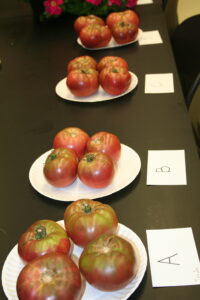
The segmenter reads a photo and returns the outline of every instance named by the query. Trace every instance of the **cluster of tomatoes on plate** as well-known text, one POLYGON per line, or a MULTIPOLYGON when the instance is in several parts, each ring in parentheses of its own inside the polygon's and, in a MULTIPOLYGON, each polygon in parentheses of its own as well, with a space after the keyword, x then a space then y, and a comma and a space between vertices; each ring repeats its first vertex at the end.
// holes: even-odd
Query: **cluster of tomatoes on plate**
POLYGON ((133 11, 128 9, 122 12, 113 12, 108 15, 105 21, 101 18, 95 15, 81 16, 76 19, 74 23, 74 28, 76 32, 79 37, 82 44, 87 48, 101 48, 107 46, 111 40, 112 37, 117 44, 125 44, 135 40, 138 33, 139 19, 138 15, 133 11))
POLYGON ((89 96, 97 92, 100 85, 105 92, 111 95, 120 95, 127 91, 131 83, 131 74, 128 69, 129 69, 128 64, 125 59, 117 56, 105 56, 98 62, 90 56, 85 55, 83 56, 76 57, 68 62, 67 67, 67 76, 66 83, 68 88, 74 96, 83 97, 89 96))
POLYGON ((96 133, 90 137, 86 132, 79 128, 75 127, 70 127, 63 129, 56 134, 53 140, 53 149, 46 159, 43 170, 44 175, 47 181, 52 185, 56 187, 65 187, 73 183, 77 177, 87 186, 94 188, 103 188, 107 186, 112 182, 115 172, 116 164, 120 157, 121 151, 121 144, 117 136, 111 133, 103 131, 96 133))
POLYGON ((37 221, 30 226, 20 237, 18 243, 18 254, 26 264, 19 273, 16 286, 19 300, 36 299, 45 300, 50 299, 77 300, 81 298, 84 292, 84 283, 85 281, 97 289, 104 291, 115 291, 123 288, 136 277, 139 265, 138 250, 136 245, 131 243, 116 232, 120 225, 116 214, 112 207, 106 204, 88 199, 81 199, 72 203, 65 209, 64 216, 64 221, 57 222, 46 219, 37 221), (73 246, 80 250, 77 258, 78 262, 75 262, 73 246))

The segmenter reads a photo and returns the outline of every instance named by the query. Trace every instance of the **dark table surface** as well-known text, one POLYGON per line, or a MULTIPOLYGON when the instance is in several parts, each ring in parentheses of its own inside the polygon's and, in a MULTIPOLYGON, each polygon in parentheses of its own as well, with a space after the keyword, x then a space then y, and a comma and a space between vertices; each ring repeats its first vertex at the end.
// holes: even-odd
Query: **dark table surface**
MULTIPOLYGON (((63 214, 68 203, 52 200, 40 194, 33 189, 29 181, 28 175, 30 167, 36 158, 52 147, 52 139, 57 132, 65 127, 72 126, 80 127, 90 134, 103 130, 115 133, 120 138, 121 142, 131 147, 139 154, 142 163, 140 175, 128 186, 115 194, 98 199, 105 203, 109 203, 116 211, 120 222, 132 229, 141 238, 147 250, 146 229, 154 229, 188 227, 192 227, 196 243, 197 249, 200 250, 200 220, 199 216, 200 204, 199 198, 200 190, 200 170, 199 161, 190 123, 183 97, 160 2, 156 1, 151 5, 143 5, 135 8, 141 19, 140 28, 145 31, 158 29, 164 42, 163 44, 141 46, 137 43, 126 47, 91 52, 83 49, 76 43, 76 37, 72 29, 73 17, 62 18, 56 21, 39 24, 34 23, 29 9, 20 15, 19 11, 6 11, 9 6, 4 5, 0 20, 0 53, 2 64, 0 72, 1 118, 0 134, 1 138, 0 154, 1 158, 1 183, 0 234, 1 240, 0 261, 1 267, 7 255, 17 242, 20 235, 34 221, 47 218, 55 220, 63 219, 63 214), (128 61, 131 71, 135 73, 139 79, 138 87, 132 92, 123 97, 113 101, 94 103, 75 103, 63 100, 55 94, 55 86, 58 81, 66 76, 66 63, 74 57, 85 54, 91 55, 97 60, 106 55, 119 55, 128 61), (187 177, 187 186, 146 186, 147 160, 147 150, 185 149, 187 177), (152 73, 170 73, 174 74, 175 93, 166 94, 144 94, 144 84, 145 74, 152 73)), ((200 286, 173 287, 167 288, 152 288, 149 263, 142 283, 130 299, 151 300, 199 299, 200 291, 200 286)), ((1 286, 0 299, 6 299, 1 286)))

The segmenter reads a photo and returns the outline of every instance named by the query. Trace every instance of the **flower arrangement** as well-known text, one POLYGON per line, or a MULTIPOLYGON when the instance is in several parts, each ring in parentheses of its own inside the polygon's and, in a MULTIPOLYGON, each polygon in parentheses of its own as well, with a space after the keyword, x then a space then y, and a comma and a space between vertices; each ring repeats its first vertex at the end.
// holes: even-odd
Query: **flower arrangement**
MULTIPOLYGON (((54 18, 59 16, 67 12, 72 14, 79 15, 86 15, 90 14, 101 15, 105 15, 113 11, 119 11, 123 10, 127 8, 133 8, 136 4, 137 0, 40 0, 42 4, 43 8, 43 12, 41 16, 40 15, 41 19, 50 18, 54 18)), ((32 0, 32 2, 35 1, 39 1, 37 0, 32 0)), ((30 1, 31 3, 31 0, 27 0, 30 1)))

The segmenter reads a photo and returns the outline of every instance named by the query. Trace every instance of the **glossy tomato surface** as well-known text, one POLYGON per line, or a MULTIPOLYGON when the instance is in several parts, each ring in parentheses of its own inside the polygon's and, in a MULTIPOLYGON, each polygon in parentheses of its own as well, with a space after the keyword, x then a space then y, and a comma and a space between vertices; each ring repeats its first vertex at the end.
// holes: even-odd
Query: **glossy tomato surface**
POLYGON ((70 241, 65 230, 58 224, 52 220, 38 220, 29 227, 20 237, 18 244, 18 252, 20 256, 24 261, 29 262, 38 257, 44 255, 48 253, 57 252, 69 254, 70 250, 70 241))
POLYGON ((65 211, 64 216, 65 227, 68 235, 77 246, 85 247, 88 243, 104 233, 115 233, 117 229, 118 224, 118 220, 115 212, 111 206, 100 202, 87 199, 81 199, 72 203, 67 207, 65 211))
POLYGON ((121 57, 117 56, 105 56, 101 58, 98 63, 97 66, 98 71, 100 72, 103 68, 108 67, 114 66, 123 67, 127 69, 127 71, 129 67, 128 66, 128 62, 127 64, 126 60, 121 57))
POLYGON ((114 176, 115 170, 114 164, 111 158, 106 154, 99 152, 88 152, 90 153, 86 153, 80 161, 78 167, 78 176, 81 181, 88 186, 94 188, 102 188, 108 186, 112 181, 114 176))
POLYGON ((105 25, 105 23, 103 19, 95 15, 89 15, 87 16, 80 16, 75 20, 74 24, 74 28, 77 34, 79 34, 81 30, 81 29, 90 24, 94 24, 105 25))
POLYGON ((80 31, 80 35, 79 36, 82 43, 85 47, 90 48, 99 48, 107 46, 107 45, 111 39, 112 36, 110 28, 107 26, 103 26, 96 24, 92 24, 87 26, 86 26, 80 31))
POLYGON ((67 67, 67 73, 68 73, 73 70, 80 69, 90 69, 90 68, 95 69, 97 68, 97 64, 96 60, 93 57, 85 55, 83 56, 76 57, 68 62, 67 67))
POLYGON ((97 92, 99 87, 98 76, 98 72, 94 69, 89 68, 91 69, 81 69, 73 70, 68 74, 66 82, 67 86, 73 95, 77 96, 78 97, 86 97, 91 95, 97 92))
POLYGON ((98 289, 106 291, 112 291, 120 289, 124 287, 136 276, 138 268, 138 264, 136 255, 135 251, 130 243, 126 240, 114 234, 103 234, 96 239, 89 243, 84 249, 80 257, 79 262, 79 267, 81 272, 88 282, 92 285, 98 289))
POLYGON ((101 131, 101 132, 96 133, 89 138, 87 145, 87 151, 90 152, 97 151, 105 153, 111 157, 114 162, 116 162, 119 160, 121 152, 121 144, 119 138, 115 135, 111 133, 105 131, 101 131))
POLYGON ((139 17, 133 10, 127 9, 127 10, 120 12, 113 12, 108 15, 106 19, 106 24, 112 29, 115 24, 119 22, 123 22, 132 23, 136 25, 137 26, 139 26, 139 17))
POLYGON ((65 148, 58 148, 53 150, 52 151, 48 156, 45 162, 43 170, 44 175, 49 184, 50 184, 56 187, 65 187, 73 183, 77 176, 77 172, 78 160, 77 156, 73 150, 65 148))
POLYGON ((104 68, 100 73, 99 77, 99 81, 102 87, 108 94, 115 95, 119 95, 123 93, 129 88, 131 81, 131 76, 129 72, 126 68, 118 67, 106 67, 108 68, 104 68))
POLYGON ((73 150, 75 152, 79 159, 83 156, 86 150, 86 147, 89 136, 85 131, 77 127, 67 127, 58 132, 55 136, 53 140, 53 147, 54 149, 62 147, 73 150))
POLYGON ((115 24, 112 29, 112 33, 113 37, 118 44, 123 44, 128 43, 135 40, 137 36, 138 32, 138 28, 135 24, 129 23, 123 21, 115 24))
POLYGON ((20 300, 79 300, 81 297, 81 291, 82 285, 80 272, 77 266, 70 257, 65 254, 61 253, 51 253, 35 259, 24 267, 20 273, 17 280, 17 293, 20 300))

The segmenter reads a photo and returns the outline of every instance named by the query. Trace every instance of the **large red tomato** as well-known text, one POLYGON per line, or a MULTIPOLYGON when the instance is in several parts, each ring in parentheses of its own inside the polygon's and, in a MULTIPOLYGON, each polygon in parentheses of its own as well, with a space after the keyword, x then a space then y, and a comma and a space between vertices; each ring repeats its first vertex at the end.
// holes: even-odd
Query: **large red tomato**
POLYGON ((138 32, 138 28, 135 24, 131 23, 128 23, 123 21, 115 24, 114 25, 112 29, 112 34, 115 41, 119 44, 123 44, 128 43, 134 40, 135 40, 136 37, 138 32))
POLYGON ((104 68, 100 73, 99 77, 99 81, 102 87, 108 94, 115 95, 119 95, 123 93, 129 88, 131 81, 131 76, 129 72, 126 68, 118 67, 106 67, 108 68, 104 68))
POLYGON ((80 158, 83 156, 86 150, 86 147, 89 136, 86 132, 79 128, 75 127, 68 127, 64 129, 63 129, 56 134, 53 140, 53 147, 54 149, 64 147, 75 151, 75 152, 79 159, 80 158))
POLYGON ((52 185, 56 187, 65 187, 73 183, 77 176, 77 173, 78 159, 75 153, 75 152, 70 149, 62 148, 58 148, 53 150, 52 151, 48 156, 45 162, 43 170, 44 175, 47 181, 52 185))
POLYGON ((107 154, 112 158, 114 162, 117 162, 119 160, 121 152, 121 146, 120 141, 117 136, 111 133, 103 131, 99 132, 90 137, 87 144, 87 150, 88 152, 99 151, 107 154))
POLYGON ((100 235, 104 233, 115 233, 117 229, 118 224, 118 220, 115 212, 112 207, 106 204, 88 199, 80 199, 70 204, 66 209, 64 215, 64 220, 67 233, 74 243, 84 248, 88 243, 96 238, 100 235))
POLYGON ((123 14, 122 20, 125 22, 129 23, 133 23, 134 24, 138 27, 139 25, 139 17, 136 13, 135 11, 128 9, 124 11, 123 14))
POLYGON ((79 300, 81 297, 82 284, 80 272, 77 266, 70 257, 65 254, 56 252, 44 255, 35 259, 24 267, 20 273, 17 280, 17 293, 20 300, 48 300, 52 299, 59 300, 79 300))
POLYGON ((107 45, 111 39, 112 36, 110 28, 108 26, 104 26, 96 24, 93 24, 86 26, 80 31, 80 35, 79 36, 82 43, 85 47, 90 48, 100 48, 106 46, 108 46, 107 45))
POLYGON ((124 22, 136 24, 134 25, 138 26, 139 24, 139 19, 138 15, 132 10, 128 9, 122 12, 114 12, 109 14, 106 19, 106 24, 112 29, 114 24, 124 21, 124 22))
POLYGON ((102 188, 108 186, 111 182, 114 176, 115 169, 114 164, 111 158, 106 154, 99 152, 88 152, 90 153, 86 153, 80 161, 78 167, 78 176, 79 178, 82 182, 90 187, 95 188, 102 188))
POLYGON ((117 56, 104 56, 104 57, 100 59, 97 65, 97 68, 99 72, 104 68, 107 67, 115 66, 122 67, 126 68, 128 70, 129 66, 128 68, 128 62, 127 64, 126 60, 121 57, 117 56))
POLYGON ((67 65, 67 73, 68 73, 73 70, 78 69, 91 69, 89 68, 96 69, 97 67, 97 63, 95 59, 90 56, 85 55, 83 56, 75 57, 74 59, 70 60, 68 64, 67 65))
POLYGON ((67 86, 74 95, 80 97, 84 97, 89 96, 97 92, 97 91, 99 87, 98 77, 98 73, 96 70, 92 69, 76 69, 78 70, 73 70, 68 74, 66 82, 67 86))
POLYGON ((130 243, 126 240, 114 234, 103 234, 96 239, 89 243, 84 249, 80 257, 79 262, 79 267, 81 272, 89 283, 95 287, 101 290, 108 291, 112 291, 120 289, 126 286, 136 275, 138 268, 138 264, 136 255, 135 251, 130 243))
POLYGON ((77 34, 79 34, 81 30, 81 29, 90 24, 94 24, 105 25, 105 23, 103 19, 95 15, 89 15, 87 16, 80 16, 75 20, 74 24, 74 28, 77 34))
POLYGON ((70 250, 70 241, 65 230, 58 224, 52 220, 38 220, 29 227, 21 236, 18 242, 18 252, 20 256, 24 261, 29 262, 38 257, 44 255, 48 253, 57 252, 69 254, 70 250))

